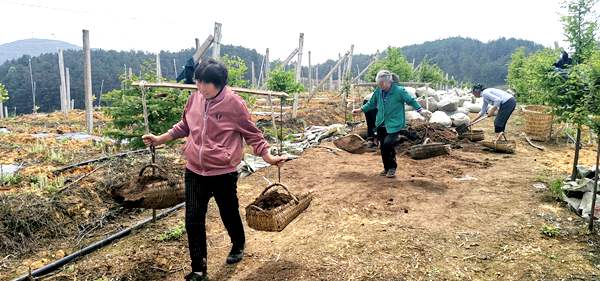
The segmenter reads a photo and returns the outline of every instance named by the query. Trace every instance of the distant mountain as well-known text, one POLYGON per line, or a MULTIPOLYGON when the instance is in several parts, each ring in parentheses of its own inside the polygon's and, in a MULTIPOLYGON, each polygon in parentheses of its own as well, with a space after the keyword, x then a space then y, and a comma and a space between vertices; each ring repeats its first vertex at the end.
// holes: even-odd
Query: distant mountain
POLYGON ((4 63, 5 61, 18 58, 24 55, 35 56, 45 53, 53 53, 57 52, 57 49, 80 49, 80 47, 66 42, 57 40, 41 39, 24 39, 0 45, 0 64, 4 63))
MULTIPOLYGON (((503 38, 485 43, 474 39, 455 37, 400 48, 410 62, 415 61, 416 66, 425 58, 438 65, 458 81, 482 83, 491 86, 505 84, 508 63, 511 55, 518 47, 525 47, 528 53, 544 47, 531 41, 503 38)), ((83 108, 83 57, 81 48, 61 41, 30 39, 18 41, 0 46, 0 56, 6 56, 4 49, 18 50, 22 53, 33 53, 33 47, 29 49, 25 46, 36 46, 35 42, 41 42, 38 47, 44 45, 46 49, 39 48, 35 51, 43 53, 32 57, 33 78, 36 83, 36 101, 42 112, 52 111, 59 108, 59 80, 58 62, 56 52, 57 48, 71 49, 64 52, 65 67, 70 68, 71 86, 71 96, 75 101, 75 108, 83 108)), ((139 51, 123 51, 92 49, 92 82, 94 95, 98 95, 102 86, 102 93, 121 87, 119 76, 123 74, 126 68, 132 68, 133 74, 154 73, 155 54, 139 51)), ((28 54, 0 63, 0 82, 6 86, 10 98, 5 104, 12 110, 16 109, 18 114, 31 112, 32 105, 31 84, 28 65, 28 54)), ((175 66, 179 72, 195 51, 191 48, 175 52, 165 51, 160 52, 162 76, 168 79, 175 79, 175 66)), ((222 55, 238 56, 243 59, 248 67, 245 79, 251 80, 251 62, 255 67, 255 76, 259 76, 263 55, 254 50, 240 46, 222 45, 221 50, 222 55)), ((369 63, 373 54, 354 54, 352 62, 352 75, 355 75, 369 63)), ((318 67, 318 75, 321 80, 335 64, 337 57, 313 66, 313 77, 318 67)), ((308 69, 305 65, 302 70, 302 77, 308 77, 308 69)), ((338 80, 337 71, 334 71, 333 79, 338 80)), ((271 62, 272 67, 280 61, 276 60, 271 62)))
POLYGON ((519 47, 524 47, 527 53, 533 52, 542 49, 543 46, 532 41, 509 38, 511 39, 502 38, 485 43, 478 40, 459 37, 454 37, 441 40, 426 42, 422 44, 406 46, 402 48, 402 51, 410 63, 414 59, 417 66, 426 57, 446 72, 453 76, 459 81, 467 81, 492 86, 502 85, 506 84, 507 68, 512 53, 519 47))

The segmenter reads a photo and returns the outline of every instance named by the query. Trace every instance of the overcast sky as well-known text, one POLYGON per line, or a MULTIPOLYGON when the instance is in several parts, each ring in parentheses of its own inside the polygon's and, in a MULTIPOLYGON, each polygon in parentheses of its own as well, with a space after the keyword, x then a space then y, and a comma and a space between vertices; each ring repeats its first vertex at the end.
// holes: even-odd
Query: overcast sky
POLYGON ((297 46, 299 32, 305 33, 304 51, 311 50, 314 63, 336 57, 347 50, 351 44, 355 44, 355 53, 373 53, 388 46, 401 46, 455 36, 469 37, 485 41, 503 37, 513 37, 532 40, 550 47, 555 40, 564 46, 560 20, 560 0, 411 0, 347 1, 307 0, 300 1, 188 0, 154 1, 100 0, 0 0, 0 44, 28 38, 41 38, 62 40, 81 46, 81 29, 89 29, 91 46, 95 48, 123 50, 141 50, 154 52, 162 50, 176 51, 194 46, 194 38, 204 39, 213 32, 215 20, 222 23, 222 43, 254 48, 262 54, 267 47, 273 59, 283 59, 297 46))

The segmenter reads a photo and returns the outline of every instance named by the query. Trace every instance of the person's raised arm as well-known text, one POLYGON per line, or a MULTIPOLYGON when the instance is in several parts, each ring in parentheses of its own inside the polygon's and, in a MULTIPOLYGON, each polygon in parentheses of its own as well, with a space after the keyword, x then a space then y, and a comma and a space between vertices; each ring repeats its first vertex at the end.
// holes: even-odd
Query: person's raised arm
POLYGON ((352 112, 353 114, 357 114, 363 112, 367 112, 372 110, 376 108, 377 102, 376 100, 377 96, 376 91, 374 91, 371 97, 367 103, 366 103, 361 107, 353 110, 352 112))

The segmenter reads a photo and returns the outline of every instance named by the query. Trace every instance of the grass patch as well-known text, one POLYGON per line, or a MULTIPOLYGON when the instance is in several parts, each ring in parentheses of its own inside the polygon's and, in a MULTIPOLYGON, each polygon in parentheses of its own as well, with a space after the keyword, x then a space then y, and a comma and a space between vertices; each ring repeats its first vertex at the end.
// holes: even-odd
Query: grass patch
POLYGON ((27 149, 28 153, 33 154, 37 154, 44 153, 46 150, 46 144, 42 142, 39 141, 35 141, 37 142, 27 149))
POLYGON ((563 184, 564 184, 562 179, 558 178, 556 179, 554 179, 549 185, 549 189, 552 196, 554 198, 557 200, 563 200, 564 196, 565 198, 565 193, 563 189, 562 188, 563 184))
POLYGON ((40 174, 30 177, 31 188, 42 190, 52 194, 64 186, 65 182, 65 178, 61 176, 56 177, 52 179, 48 178, 46 174, 40 174))
POLYGON ((19 184, 22 180, 22 177, 19 175, 15 173, 14 174, 8 175, 1 175, 0 178, 0 186, 8 186, 15 185, 19 184))
POLYGON ((58 150, 51 149, 48 155, 47 154, 47 159, 54 163, 61 164, 67 163, 66 162, 66 160, 62 151, 58 150))
POLYGON ((560 233, 560 228, 552 225, 548 225, 544 224, 540 230, 541 234, 542 234, 548 237, 557 237, 560 233))
POLYGON ((185 227, 185 226, 182 222, 181 224, 175 227, 160 235, 159 234, 158 240, 163 241, 169 241, 180 240, 186 232, 185 227))

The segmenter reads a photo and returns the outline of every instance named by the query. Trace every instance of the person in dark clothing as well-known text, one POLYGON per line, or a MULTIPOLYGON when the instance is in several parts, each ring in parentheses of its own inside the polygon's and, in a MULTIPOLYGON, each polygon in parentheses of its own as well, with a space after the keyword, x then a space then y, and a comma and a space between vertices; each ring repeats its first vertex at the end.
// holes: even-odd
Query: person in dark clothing
POLYGON ((159 145, 175 139, 187 137, 184 153, 186 159, 185 186, 186 203, 185 222, 188 239, 192 271, 185 278, 190 281, 207 281, 207 250, 205 221, 209 200, 214 196, 224 225, 231 239, 232 247, 226 259, 227 264, 239 263, 244 256, 245 238, 243 225, 239 212, 239 205, 236 191, 238 175, 237 168, 243 157, 244 142, 251 146, 255 155, 261 156, 264 161, 272 165, 282 165, 287 156, 274 156, 269 151, 269 146, 262 133, 253 122, 243 99, 227 86, 228 74, 227 68, 221 63, 211 59, 197 66, 194 76, 198 90, 190 95, 181 120, 166 133, 158 136, 151 134, 142 136, 145 145, 159 145))
POLYGON ((367 112, 377 107, 377 114, 375 124, 377 128, 377 138, 380 143, 381 155, 384 169, 379 175, 391 178, 395 177, 397 166, 395 155, 395 148, 400 131, 406 127, 405 110, 405 104, 409 104, 427 119, 430 117, 431 113, 422 109, 413 97, 399 84, 394 82, 392 78, 392 73, 386 70, 382 70, 377 73, 376 80, 378 86, 375 90, 371 99, 364 105, 361 108, 353 110, 353 114, 358 114, 361 112, 367 112))
POLYGON ((181 73, 177 76, 176 81, 179 82, 183 80, 184 80, 184 84, 194 84, 194 79, 193 81, 194 76, 194 72, 198 64, 194 62, 193 58, 190 58, 186 63, 181 73))
MULTIPOLYGON (((367 139, 365 140, 369 141, 371 146, 375 145, 374 144, 376 131, 375 124, 377 113, 377 108, 375 108, 369 111, 365 112, 364 113, 364 114, 367 126, 367 139)), ((372 97, 372 93, 364 97, 363 104, 364 105, 369 102, 369 101, 372 97)))

